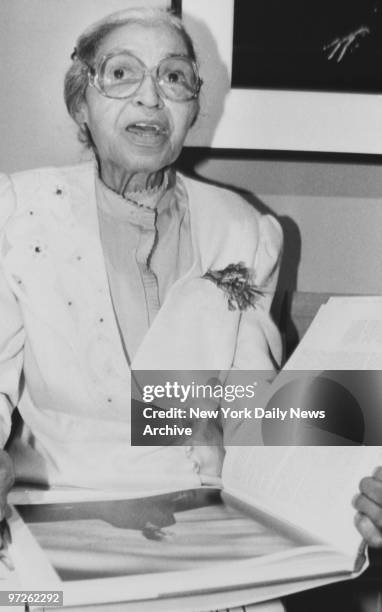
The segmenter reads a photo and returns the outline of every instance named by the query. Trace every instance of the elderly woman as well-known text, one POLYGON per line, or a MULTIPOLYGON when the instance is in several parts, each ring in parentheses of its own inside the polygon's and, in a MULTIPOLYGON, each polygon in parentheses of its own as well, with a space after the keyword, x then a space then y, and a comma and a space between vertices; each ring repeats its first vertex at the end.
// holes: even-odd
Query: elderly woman
MULTIPOLYGON (((10 436, 12 411, 17 405, 23 424, 11 435, 7 448, 18 480, 47 485, 148 490, 175 487, 185 488, 214 481, 220 470, 214 454, 187 447, 131 447, 130 442, 130 369, 227 370, 234 368, 271 369, 280 358, 279 335, 269 316, 282 239, 278 223, 270 216, 262 216, 234 193, 188 179, 175 172, 173 165, 181 151, 186 136, 199 111, 199 93, 202 85, 192 42, 178 17, 156 9, 136 9, 116 13, 91 26, 79 37, 65 81, 65 99, 69 112, 79 127, 81 140, 93 149, 95 162, 66 168, 38 169, 1 178, 0 399, 1 439, 4 446, 10 436), (249 302, 233 304, 216 279, 225 273, 242 278, 251 272, 254 279, 245 281, 249 302)), ((9 473, 8 460, 4 454, 4 481, 9 473)))
MULTIPOLYGON (((65 97, 69 112, 79 127, 81 139, 93 149, 96 162, 70 167, 33 170, 1 178, 0 377, 0 435, 9 452, 2 451, 0 488, 2 508, 15 471, 16 480, 46 485, 143 490, 194 486, 214 482, 220 470, 214 454, 183 447, 131 447, 130 442, 130 369, 204 370, 271 369, 280 359, 280 340, 269 311, 276 280, 282 239, 278 223, 270 216, 263 216, 234 193, 183 177, 172 167, 199 112, 200 80, 192 41, 178 18, 159 10, 139 9, 116 13, 91 26, 79 37, 65 81, 65 97), (244 282, 247 295, 226 294, 223 278, 244 282), (11 414, 17 405, 22 423, 11 431, 11 414)), ((378 475, 364 483, 364 495, 359 502, 365 534, 373 535, 381 513, 382 478, 378 475)))

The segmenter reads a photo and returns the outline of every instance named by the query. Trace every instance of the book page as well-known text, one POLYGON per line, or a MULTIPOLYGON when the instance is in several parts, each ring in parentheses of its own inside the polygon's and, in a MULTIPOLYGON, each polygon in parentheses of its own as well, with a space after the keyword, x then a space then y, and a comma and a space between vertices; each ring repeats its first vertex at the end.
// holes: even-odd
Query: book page
POLYGON ((308 369, 361 370, 382 370, 382 302, 381 298, 364 297, 366 298, 350 297, 348 298, 331 298, 327 304, 321 307, 313 322, 300 343, 284 367, 285 370, 293 369, 298 370, 308 369))
MULTIPOLYGON (((104 601, 121 601, 146 598, 168 597, 178 593, 218 589, 256 584, 260 582, 270 583, 330 573, 343 575, 347 568, 342 555, 331 554, 327 547, 314 545, 295 534, 280 531, 222 500, 219 490, 202 488, 146 498, 63 503, 29 504, 17 506, 23 533, 22 543, 21 584, 48 584, 52 587, 63 590, 65 605, 89 604, 104 601), (313 560, 311 565, 306 563, 306 557, 313 560), (297 559, 295 564, 291 565, 290 558, 297 559), (25 529, 30 533, 25 539, 25 529)), ((17 524, 14 530, 17 537, 17 524)))
POLYGON ((249 446, 228 448, 223 470, 223 486, 228 492, 277 517, 283 519, 315 536, 321 541, 330 543, 343 552, 352 556, 356 555, 361 539, 353 523, 355 511, 350 503, 357 492, 360 479, 371 472, 381 460, 381 448, 357 446, 304 447, 249 446))
MULTIPOLYGON (((358 484, 361 478, 372 473, 373 469, 382 462, 381 449, 375 446, 341 445, 349 441, 338 439, 338 446, 275 446, 230 448, 227 453, 223 475, 224 487, 242 497, 250 498, 254 504, 267 510, 314 534, 321 540, 331 542, 350 554, 355 554, 361 539, 353 524, 354 510, 351 505, 352 498, 358 492, 358 484)), ((327 304, 321 307, 311 326, 283 370, 274 381, 275 386, 291 375, 291 371, 372 370, 365 383, 357 388, 358 378, 350 374, 347 382, 356 386, 351 391, 359 392, 358 396, 365 423, 365 439, 373 439, 373 430, 380 426, 380 406, 382 399, 378 375, 382 365, 382 298, 365 297, 331 298, 327 304)), ((327 442, 331 434, 325 431, 327 442)), ((330 443, 337 443, 334 437, 330 443)), ((380 442, 367 442, 374 445, 380 442)))

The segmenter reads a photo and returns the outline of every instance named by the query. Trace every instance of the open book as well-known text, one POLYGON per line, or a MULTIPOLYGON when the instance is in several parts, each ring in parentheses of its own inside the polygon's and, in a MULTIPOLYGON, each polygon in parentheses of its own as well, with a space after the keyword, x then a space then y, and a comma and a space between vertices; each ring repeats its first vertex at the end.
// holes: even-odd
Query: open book
MULTIPOLYGON (((232 446, 227 449, 222 478, 223 490, 205 487, 183 491, 168 491, 132 499, 120 492, 103 494, 79 491, 14 491, 11 496, 12 514, 9 520, 13 538, 9 551, 15 568, 1 586, 36 590, 64 590, 64 606, 90 605, 92 609, 98 604, 123 601, 125 610, 206 610, 264 601, 307 588, 356 576, 367 564, 363 542, 353 524, 354 511, 350 502, 357 491, 359 480, 381 463, 382 453, 379 447, 353 446, 308 446, 302 447, 232 446)), ((314 354, 316 369, 332 367, 344 368, 344 364, 332 357, 335 351, 349 355, 355 342, 358 368, 363 354, 363 362, 369 364, 370 345, 364 347, 366 319, 378 321, 378 311, 382 301, 354 299, 352 305, 347 301, 331 302, 322 309, 287 367, 301 367, 300 353, 305 367, 307 354, 314 354), (356 320, 356 331, 349 331, 356 320)), ((378 356, 379 348, 372 339, 372 353, 378 356)))

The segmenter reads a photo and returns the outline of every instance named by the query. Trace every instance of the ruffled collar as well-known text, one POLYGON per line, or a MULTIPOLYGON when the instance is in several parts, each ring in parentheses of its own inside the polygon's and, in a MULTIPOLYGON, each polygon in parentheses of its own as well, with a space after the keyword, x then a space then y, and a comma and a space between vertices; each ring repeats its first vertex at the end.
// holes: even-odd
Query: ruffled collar
POLYGON ((151 188, 126 192, 123 194, 119 194, 106 185, 102 180, 98 174, 97 179, 97 183, 103 192, 108 194, 108 199, 112 199, 115 203, 119 201, 121 206, 128 204, 138 209, 150 211, 155 211, 158 207, 159 203, 163 200, 165 195, 174 188, 175 180, 175 171, 171 169, 167 169, 164 173, 162 181, 160 185, 151 188))
POLYGON ((164 173, 163 179, 160 185, 150 188, 136 191, 126 192, 122 195, 123 199, 128 201, 141 208, 153 210, 156 209, 160 201, 169 187, 169 170, 164 173))
POLYGON ((170 169, 165 172, 161 185, 150 189, 125 193, 123 197, 108 187, 100 178, 97 173, 96 180, 96 189, 97 205, 100 210, 108 215, 122 220, 124 219, 144 225, 153 223, 157 216, 170 206, 173 201, 174 190, 176 182, 176 172, 170 169))

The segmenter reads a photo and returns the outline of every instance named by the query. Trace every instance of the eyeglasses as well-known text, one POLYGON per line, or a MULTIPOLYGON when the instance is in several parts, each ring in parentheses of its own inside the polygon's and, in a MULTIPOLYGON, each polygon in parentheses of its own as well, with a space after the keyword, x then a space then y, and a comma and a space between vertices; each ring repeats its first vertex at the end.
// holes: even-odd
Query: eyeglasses
POLYGON ((89 66, 89 83, 103 95, 110 98, 123 99, 133 96, 143 83, 146 75, 150 75, 155 81, 157 89, 162 96, 171 100, 182 102, 197 98, 202 84, 196 63, 186 56, 176 56, 163 58, 156 67, 149 70, 141 60, 129 52, 124 51, 103 56, 95 67, 89 66))

